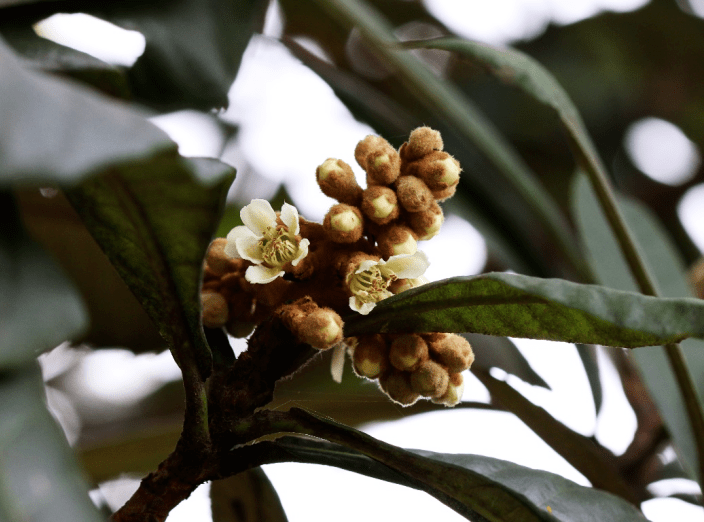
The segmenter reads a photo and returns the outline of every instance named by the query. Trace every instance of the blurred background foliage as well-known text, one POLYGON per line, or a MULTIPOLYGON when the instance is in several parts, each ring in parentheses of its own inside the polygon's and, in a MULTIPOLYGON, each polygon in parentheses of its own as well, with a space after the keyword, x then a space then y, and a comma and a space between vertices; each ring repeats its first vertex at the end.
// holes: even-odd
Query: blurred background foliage
MULTIPOLYGON (((468 139, 466 128, 415 85, 404 66, 364 39, 354 20, 332 1, 280 0, 275 4, 259 0, 189 0, 126 2, 0 0, 0 34, 26 69, 77 81, 150 116, 186 109, 198 110, 215 124, 221 145, 218 157, 237 142, 239 130, 223 112, 249 38, 263 31, 266 13, 276 8, 283 24, 277 37, 289 51, 329 84, 354 116, 399 147, 413 128, 426 124, 441 131, 446 145, 465 169, 457 194, 445 208, 466 219, 482 233, 489 253, 483 271, 506 270, 543 277, 558 277, 588 283, 599 279, 583 262, 585 251, 571 205, 576 165, 556 115, 509 83, 511 71, 488 71, 469 58, 439 50, 412 50, 416 70, 428 71, 466 96, 509 145, 560 213, 551 215, 555 228, 569 240, 561 246, 541 212, 503 172, 484 147, 468 139), (39 36, 32 26, 55 13, 86 13, 145 35, 146 49, 133 65, 112 64, 39 36)), ((529 39, 512 43, 550 70, 577 106, 618 191, 648 207, 671 237, 674 251, 684 267, 694 265, 702 254, 682 225, 676 207, 688 190, 704 182, 702 161, 678 183, 661 183, 639 169, 626 147, 631 126, 646 118, 661 118, 677 126, 701 150, 704 139, 704 22, 687 0, 653 0, 630 12, 605 12, 568 25, 551 25, 529 39)), ((88 354, 103 348, 122 348, 141 355, 167 348, 151 321, 62 195, 49 187, 59 180, 43 172, 37 177, 14 175, 8 166, 2 189, 11 194, 28 234, 55 258, 84 300, 90 325, 71 340, 77 348, 64 347, 45 356, 43 364, 50 406, 59 419, 94 485, 123 473, 145 474, 167 455, 178 435, 182 415, 183 391, 173 370, 148 379, 142 395, 120 400, 94 395, 86 384, 88 354)), ((274 408, 298 403, 349 425, 408 416, 438 408, 423 402, 401 412, 372 386, 346 373, 341 386, 329 379, 329 356, 324 355, 278 388, 274 408)), ((625 392, 640 424, 632 445, 624 455, 607 457, 632 484, 631 500, 642 501, 653 495, 646 485, 663 478, 687 476, 680 466, 659 460, 670 438, 628 356, 613 350, 625 392)), ((466 403, 461 407, 506 409, 515 413, 584 474, 585 456, 571 452, 578 437, 549 438, 538 426, 560 427, 560 423, 526 407, 519 393, 503 389, 488 369, 499 368, 535 386, 548 386, 510 340, 473 336, 477 372, 494 399, 488 404, 466 403)), ((369 0, 399 40, 421 40, 454 34, 419 0, 369 0)), ((603 399, 594 347, 579 347, 598 411, 603 399)), ((218 236, 238 224, 239 209, 252 194, 240 186, 230 197, 218 236)), ((272 204, 277 209, 283 200, 298 202, 281 184, 272 204)), ((234 162, 244 179, 252 179, 253 166, 234 162)), ((79 115, 83 109, 78 100, 68 110, 79 115)), ((36 103, 28 97, 13 99, 19 105, 36 103)), ((679 494, 689 502, 699 502, 699 496, 679 494)))

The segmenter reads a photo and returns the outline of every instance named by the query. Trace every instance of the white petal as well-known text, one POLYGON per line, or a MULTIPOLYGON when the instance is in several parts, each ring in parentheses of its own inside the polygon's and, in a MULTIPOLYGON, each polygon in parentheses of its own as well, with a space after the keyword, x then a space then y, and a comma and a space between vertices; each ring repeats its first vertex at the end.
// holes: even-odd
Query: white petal
POLYGON ((358 304, 357 298, 353 296, 349 298, 349 304, 350 308, 358 312, 363 315, 367 315, 376 305, 376 303, 369 302, 363 303, 360 307, 358 304))
POLYGON ((285 271, 281 271, 277 268, 270 268, 259 265, 249 266, 245 274, 245 277, 247 281, 253 284, 265 284, 270 282, 283 275, 285 271))
POLYGON ((293 206, 289 204, 285 203, 282 206, 280 217, 283 222, 288 228, 289 231, 294 235, 298 235, 300 230, 299 223, 299 215, 297 209, 293 206))
POLYGON ((258 236, 262 236, 268 226, 275 226, 276 220, 276 214, 268 201, 261 199, 254 199, 251 203, 243 208, 240 213, 243 223, 258 236))
POLYGON ((363 260, 359 265, 355 273, 356 274, 363 272, 380 263, 378 262, 380 261, 368 260, 363 260))
POLYGON ((384 266, 391 270, 400 278, 406 279, 407 278, 413 279, 422 276, 429 266, 429 262, 425 253, 421 251, 417 251, 416 253, 410 256, 406 255, 391 256, 384 266))
POLYGON ((344 342, 340 342, 334 347, 332 356, 331 365, 331 371, 333 379, 336 383, 341 383, 344 368, 345 360, 346 346, 344 342))
POLYGON ((310 242, 306 237, 300 241, 299 246, 298 253, 296 257, 292 262, 292 266, 297 266, 300 261, 305 258, 308 253, 308 247, 310 242))
POLYGON ((242 258, 238 251, 236 243, 237 239, 244 237, 256 237, 250 229, 245 226, 239 226, 232 229, 228 234, 226 238, 227 242, 224 249, 226 255, 232 258, 242 258))
POLYGON ((259 243, 259 239, 252 232, 251 235, 240 237, 236 239, 236 244, 238 252, 241 257, 254 263, 258 264, 263 262, 262 249, 259 243))

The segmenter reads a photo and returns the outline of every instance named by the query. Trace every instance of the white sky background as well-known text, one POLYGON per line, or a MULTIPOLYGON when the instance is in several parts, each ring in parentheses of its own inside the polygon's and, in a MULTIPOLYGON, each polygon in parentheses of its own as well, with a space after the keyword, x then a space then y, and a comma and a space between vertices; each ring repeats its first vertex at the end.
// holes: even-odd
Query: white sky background
MULTIPOLYGON (((353 158, 355 143, 374 130, 354 120, 329 87, 273 40, 258 38, 247 49, 240 73, 230 93, 231 107, 222 117, 240 126, 236 147, 228 149, 223 158, 240 168, 243 163, 254 168, 263 178, 248 178, 247 191, 235 183, 234 192, 252 197, 270 197, 280 181, 284 183, 304 216, 320 221, 332 201, 320 193, 314 178, 315 167, 329 157, 340 157, 362 175, 353 158)), ((361 477, 333 468, 293 464, 282 464, 265 467, 282 499, 291 522, 323 520, 400 519, 417 520, 439 515, 444 520, 465 520, 423 493, 361 477)), ((393 444, 442 452, 473 453, 494 456, 537 468, 553 471, 585 485, 587 481, 527 428, 509 414, 483 411, 447 411, 367 426, 364 431, 393 444)), ((535 369, 554 387, 552 392, 527 385, 513 376, 507 381, 572 428, 586 435, 592 434, 613 451, 623 452, 633 434, 635 421, 610 364, 601 356, 606 401, 597 424, 586 378, 573 346, 557 343, 517 340, 517 344, 535 369)), ((634 9, 647 3, 641 0, 496 0, 424 0, 430 11, 460 35, 497 44, 538 35, 549 22, 571 23, 605 9, 620 11, 634 9)), ((634 124, 626 139, 627 152, 637 167, 660 182, 676 185, 686 181, 700 160, 699 150, 671 123, 650 118, 634 124)), ((98 395, 128 400, 135 394, 134 381, 144 382, 143 394, 178 374, 172 359, 163 356, 147 358, 101 352, 85 363, 86 381, 98 395), (131 375, 127 382, 92 379, 91 375, 118 375, 131 375), (126 371, 114 370, 121 363, 126 371)), ((432 280, 477 273, 484 264, 486 248, 481 237, 466 220, 450 216, 439 236, 420 245, 432 262, 427 275, 432 280), (455 247, 460 240, 467 247, 459 257, 455 247)), ((79 25, 86 19, 67 18, 41 27, 42 34, 115 63, 130 65, 143 52, 144 40, 138 33, 115 30, 110 26, 79 25)), ((223 145, 213 121, 202 114, 186 111, 152 119, 178 142, 183 155, 217 156, 223 145)), ((704 185, 691 189, 678 208, 682 221, 700 249, 704 250, 704 185)), ((704 512, 675 499, 648 501, 645 514, 654 522, 704 520, 704 512)), ((200 489, 173 512, 168 521, 207 520, 207 486, 200 489)), ((104 488, 104 494, 118 504, 136 487, 136 481, 123 481, 104 488)), ((476 380, 469 379, 465 400, 486 400, 488 394, 476 380)), ((268 25, 269 34, 277 34, 277 22, 272 18, 268 25)), ((247 178, 245 168, 237 179, 247 178)))

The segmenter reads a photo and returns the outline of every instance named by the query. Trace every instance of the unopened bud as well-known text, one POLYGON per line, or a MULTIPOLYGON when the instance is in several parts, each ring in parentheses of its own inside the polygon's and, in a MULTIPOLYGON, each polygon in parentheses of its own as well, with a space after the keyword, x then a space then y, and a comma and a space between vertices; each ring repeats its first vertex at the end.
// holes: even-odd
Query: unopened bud
POLYGON ((407 254, 411 255, 415 253, 417 249, 417 243, 415 233, 408 227, 401 225, 391 225, 377 236, 377 241, 379 249, 383 258, 387 259, 392 256, 397 255, 407 254))
POLYGON ((217 292, 201 292, 202 316, 202 321, 204 326, 211 328, 218 328, 224 326, 228 319, 229 314, 227 301, 223 295, 217 292))
POLYGON ((362 213, 377 224, 382 225, 389 223, 399 215, 399 208, 396 195, 394 191, 388 187, 376 186, 371 186, 364 190, 361 207, 362 213))
POLYGON ((417 334, 406 334, 398 337, 393 340, 390 347, 389 358, 392 365, 396 368, 403 371, 412 371, 418 368, 429 356, 428 347, 425 341, 417 334))
POLYGON ((418 237, 419 240, 427 240, 438 234, 444 221, 444 216, 440 207, 437 202, 433 202, 428 210, 421 212, 409 213, 407 217, 407 222, 418 237))
POLYGON ((461 373, 450 373, 448 386, 446 392, 441 397, 432 399, 432 402, 439 404, 443 404, 450 407, 457 405, 461 400, 465 386, 463 376, 461 373))
POLYGON ((413 390, 411 386, 408 373, 393 369, 387 373, 382 375, 379 379, 379 383, 382 390, 394 401, 404 406, 409 406, 413 404, 420 398, 420 394, 413 390))
POLYGON ((385 340, 382 335, 378 334, 359 336, 355 345, 354 343, 353 362, 353 368, 358 375, 371 379, 376 379, 389 367, 388 356, 388 348, 385 340))
POLYGON ((358 185, 351 167, 343 161, 338 159, 329 158, 316 169, 316 178, 321 189, 324 194, 346 204, 353 205, 358 205, 361 199, 362 192, 362 188, 358 185))
POLYGON ((400 170, 400 158, 397 151, 384 139, 378 136, 369 135, 359 142, 355 150, 355 157, 360 166, 367 172, 367 185, 389 185, 399 176, 400 170))
POLYGON ((232 259, 226 255, 224 249, 227 242, 227 238, 215 238, 210 245, 206 257, 207 268, 215 275, 221 276, 230 271, 231 267, 232 259))
POLYGON ((419 127, 411 132, 408 142, 404 143, 399 152, 403 160, 408 162, 417 160, 437 150, 443 150, 443 141, 439 132, 428 127, 419 127))
POLYGON ((319 350, 325 350, 330 348, 341 341, 343 331, 341 318, 336 312, 329 308, 320 308, 303 317, 298 327, 298 339, 306 343, 319 350))
POLYGON ((449 380, 449 376, 447 370, 439 364, 431 360, 425 360, 411 375, 411 385, 413 390, 424 396, 433 398, 440 397, 447 391, 449 380))
POLYGON ((474 354, 470 344, 464 337, 455 334, 451 334, 438 341, 430 342, 429 346, 435 360, 446 367, 450 373, 458 373, 470 368, 474 360, 474 354))
POLYGON ((440 191, 452 186, 458 185, 461 168, 458 161, 444 151, 435 151, 423 158, 410 163, 404 167, 404 175, 412 175, 417 177, 424 181, 431 191, 440 191))
POLYGON ((430 207, 434 199, 433 194, 426 184, 420 179, 414 176, 400 176, 396 182, 396 194, 401 205, 409 212, 418 212, 426 210, 430 207))
POLYGON ((336 243, 353 243, 357 241, 361 238, 363 231, 363 218, 361 213, 358 208, 344 203, 340 203, 331 207, 324 219, 323 226, 329 238, 336 243))

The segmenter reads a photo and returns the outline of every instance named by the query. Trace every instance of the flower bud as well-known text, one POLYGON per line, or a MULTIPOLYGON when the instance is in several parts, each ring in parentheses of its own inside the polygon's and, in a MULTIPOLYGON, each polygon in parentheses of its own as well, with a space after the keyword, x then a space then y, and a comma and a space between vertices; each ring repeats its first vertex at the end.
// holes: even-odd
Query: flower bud
POLYGON ((375 223, 383 225, 388 223, 399 216, 399 208, 396 195, 394 191, 388 187, 376 186, 371 186, 363 191, 363 197, 361 207, 362 213, 375 223))
POLYGON ((414 391, 424 396, 433 398, 440 397, 447 391, 449 380, 449 376, 447 370, 439 364, 431 360, 425 360, 411 375, 411 386, 414 391))
POLYGON ((363 218, 359 208, 343 203, 332 206, 325 217, 323 225, 329 239, 337 243, 353 243, 357 241, 361 238, 363 231, 363 218))
POLYGON ((215 275, 220 276, 230 271, 232 259, 226 255, 224 249, 227 242, 227 238, 215 238, 210 245, 206 257, 207 268, 215 275))
POLYGON ((371 379, 377 379, 382 373, 386 371, 389 365, 388 358, 388 348, 385 340, 382 335, 378 334, 358 336, 353 355, 353 368, 358 375, 371 379))
POLYGON ((391 344, 389 354, 389 359, 392 365, 399 370, 406 371, 412 371, 416 369, 425 361, 429 358, 428 346, 424 340, 417 334, 404 334, 394 339, 391 344))
POLYGON ((454 185, 443 189, 431 191, 432 194, 435 201, 441 202, 452 197, 455 193, 458 185, 454 185))
POLYGON ((451 334, 438 341, 430 342, 429 346, 435 360, 447 368, 450 373, 458 373, 470 368, 474 360, 474 354, 470 344, 464 337, 455 334, 451 334))
POLYGON ((229 314, 227 301, 220 293, 216 292, 201 292, 202 316, 202 321, 204 326, 211 328, 218 328, 224 326, 228 319, 229 314))
POLYGON ((422 158, 427 155, 436 150, 440 151, 444 149, 443 141, 439 132, 428 127, 419 127, 411 132, 408 142, 404 143, 399 152, 403 161, 410 162, 422 158))
POLYGON ((330 158, 317 167, 316 174, 317 181, 321 189, 324 194, 341 202, 351 205, 358 205, 361 199, 362 192, 362 188, 358 185, 351 167, 343 161, 338 159, 330 158))
POLYGON ((401 225, 394 225, 382 231, 377 237, 378 247, 383 258, 386 259, 395 255, 408 254, 410 255, 415 253, 417 249, 417 243, 415 233, 408 227, 401 225))
POLYGON ((460 163, 447 153, 442 151, 434 151, 428 155, 405 166, 404 171, 404 175, 411 175, 422 179, 431 191, 439 191, 455 185, 459 182, 459 177, 461 170, 460 163))
POLYGON ((457 405, 461 400, 465 388, 463 376, 461 373, 450 373, 448 387, 445 393, 441 397, 432 399, 432 402, 439 404, 443 404, 450 407, 457 405))
POLYGON ((299 340, 306 343, 319 350, 327 350, 342 340, 342 335, 343 331, 341 318, 336 312, 329 308, 320 308, 304 316, 298 325, 298 331, 297 332, 299 340))
POLYGON ((411 387, 409 379, 409 374, 398 370, 393 369, 387 373, 382 375, 379 379, 379 383, 382 390, 394 401, 404 406, 409 406, 413 404, 420 398, 420 394, 414 391, 411 387))
POLYGON ((384 139, 378 136, 369 135, 359 142, 355 150, 355 157, 357 161, 367 174, 367 185, 389 185, 399 176, 400 170, 400 158, 397 151, 384 139))
POLYGON ((412 230, 417 236, 419 240, 427 240, 435 236, 440 231, 444 218, 443 212, 437 202, 433 202, 428 210, 421 212, 409 213, 406 219, 412 230))
POLYGON ((400 176, 396 182, 396 194, 401 205, 409 212, 418 212, 426 210, 430 207, 434 199, 434 195, 425 183, 420 179, 414 176, 400 176))

